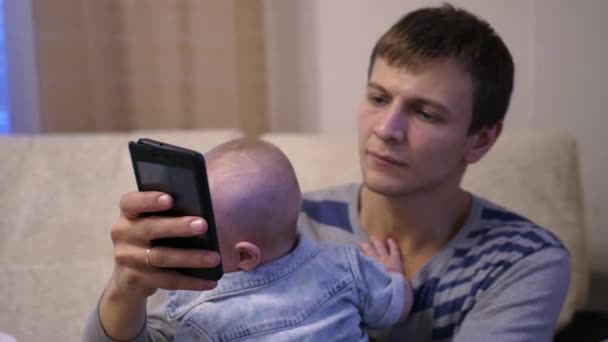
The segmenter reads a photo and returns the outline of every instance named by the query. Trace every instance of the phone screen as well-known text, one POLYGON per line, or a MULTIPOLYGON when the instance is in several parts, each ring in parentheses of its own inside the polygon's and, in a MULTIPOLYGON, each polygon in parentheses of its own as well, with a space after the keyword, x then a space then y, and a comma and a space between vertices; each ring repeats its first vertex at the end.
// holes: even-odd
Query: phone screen
POLYGON ((142 191, 160 191, 169 194, 173 197, 174 205, 166 214, 172 216, 201 216, 206 217, 205 213, 200 213, 201 207, 195 186, 196 180, 192 170, 190 169, 147 162, 143 161, 136 161, 142 189, 142 191))

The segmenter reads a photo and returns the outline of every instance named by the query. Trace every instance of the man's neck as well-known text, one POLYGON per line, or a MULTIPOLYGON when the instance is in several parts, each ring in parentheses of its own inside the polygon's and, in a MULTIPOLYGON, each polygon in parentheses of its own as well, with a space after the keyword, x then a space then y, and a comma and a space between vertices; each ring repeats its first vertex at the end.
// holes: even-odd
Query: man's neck
POLYGON ((363 185, 360 192, 359 199, 360 206, 359 215, 362 227, 368 234, 381 239, 392 237, 397 241, 403 252, 410 255, 423 254, 433 254, 447 243, 460 229, 466 220, 470 210, 471 202, 470 196, 460 188, 453 190, 435 189, 407 195, 399 198, 385 196, 375 192, 363 185))

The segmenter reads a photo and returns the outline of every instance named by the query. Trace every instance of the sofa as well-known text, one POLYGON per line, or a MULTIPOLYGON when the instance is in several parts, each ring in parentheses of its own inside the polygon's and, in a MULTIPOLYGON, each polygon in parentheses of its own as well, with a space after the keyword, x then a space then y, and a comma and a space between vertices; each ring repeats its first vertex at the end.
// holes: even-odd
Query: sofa
MULTIPOLYGON (((0 137, 0 270, 0 331, 15 337, 20 341, 79 341, 86 317, 95 305, 112 269, 112 247, 108 231, 118 215, 118 199, 122 193, 136 189, 127 143, 140 137, 147 137, 180 145, 203 152, 220 143, 243 135, 238 130, 218 129, 217 130, 147 131, 108 133, 21 135, 0 137)), ((588 292, 588 272, 584 241, 584 223, 576 143, 568 136, 558 132, 536 131, 507 131, 485 159, 471 167, 464 180, 465 188, 522 213, 538 223, 548 227, 564 241, 572 256, 571 286, 559 320, 558 329, 568 323, 574 313, 585 305, 588 292)), ((356 137, 289 133, 266 133, 260 137, 279 146, 292 161, 304 191, 361 179, 358 163, 356 137)))

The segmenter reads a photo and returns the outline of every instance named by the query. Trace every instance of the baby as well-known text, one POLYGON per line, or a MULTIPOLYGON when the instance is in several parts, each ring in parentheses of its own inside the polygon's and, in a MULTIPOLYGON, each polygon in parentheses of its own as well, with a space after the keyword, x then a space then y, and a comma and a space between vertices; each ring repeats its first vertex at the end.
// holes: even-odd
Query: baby
POLYGON ((298 234, 297 224, 301 203, 301 194, 294 170, 288 159, 276 146, 263 141, 239 139, 218 146, 205 155, 223 266, 225 274, 215 289, 203 292, 189 291, 170 291, 167 297, 168 316, 176 325, 175 340, 184 341, 212 340, 217 341, 248 340, 281 341, 368 341, 365 330, 388 327, 407 317, 412 303, 412 292, 404 277, 398 251, 393 242, 388 243, 394 257, 374 260, 366 256, 355 246, 321 245, 298 234))

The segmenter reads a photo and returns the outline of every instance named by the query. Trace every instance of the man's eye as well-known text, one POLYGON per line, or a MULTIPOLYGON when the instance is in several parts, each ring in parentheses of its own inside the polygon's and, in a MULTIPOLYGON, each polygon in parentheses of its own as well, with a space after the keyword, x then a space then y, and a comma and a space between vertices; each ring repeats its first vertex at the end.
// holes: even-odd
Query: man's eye
POLYGON ((436 121, 436 118, 433 116, 423 111, 419 111, 417 112, 420 117, 426 121, 432 122, 436 121))
POLYGON ((376 95, 369 95, 368 98, 370 102, 371 103, 375 105, 382 105, 387 103, 385 102, 387 102, 385 97, 376 95))

